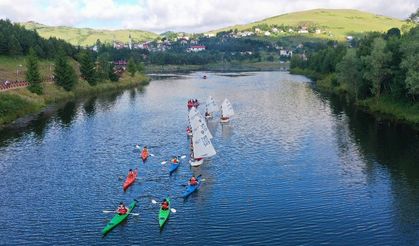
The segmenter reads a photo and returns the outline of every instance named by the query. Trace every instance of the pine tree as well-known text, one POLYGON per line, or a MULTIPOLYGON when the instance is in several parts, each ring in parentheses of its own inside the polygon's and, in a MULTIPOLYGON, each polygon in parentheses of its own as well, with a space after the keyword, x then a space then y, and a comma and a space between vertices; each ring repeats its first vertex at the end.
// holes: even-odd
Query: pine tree
POLYGON ((8 46, 9 54, 13 56, 17 55, 21 55, 22 53, 22 48, 20 44, 18 39, 13 35, 12 35, 9 40, 8 46))
POLYGON ((119 80, 119 76, 115 73, 114 65, 112 64, 110 67, 109 72, 109 76, 108 76, 111 81, 113 82, 117 82, 119 80))
POLYGON ((97 59, 98 70, 97 73, 99 78, 104 81, 109 79, 109 74, 110 66, 109 62, 110 58, 108 53, 102 53, 104 54, 99 55, 97 59))
POLYGON ((61 86, 66 90, 69 91, 73 88, 77 81, 77 76, 74 69, 71 66, 68 62, 67 58, 63 51, 61 50, 56 57, 54 74, 54 78, 57 84, 61 86))
POLYGON ((86 53, 85 51, 80 54, 80 69, 81 75, 89 84, 93 86, 97 84, 97 75, 95 69, 94 63, 87 52, 86 53))
POLYGON ((42 94, 43 92, 43 88, 42 88, 40 72, 39 73, 38 59, 35 50, 31 48, 29 51, 29 55, 28 55, 26 67, 27 67, 26 78, 26 79, 30 84, 31 85, 27 88, 32 92, 38 94, 42 94))
POLYGON ((128 65, 127 69, 130 74, 130 75, 132 78, 135 74, 137 70, 137 67, 135 62, 133 58, 131 57, 128 61, 128 65))
POLYGON ((141 61, 140 63, 138 63, 137 67, 137 71, 140 73, 144 73, 145 69, 144 65, 141 61))

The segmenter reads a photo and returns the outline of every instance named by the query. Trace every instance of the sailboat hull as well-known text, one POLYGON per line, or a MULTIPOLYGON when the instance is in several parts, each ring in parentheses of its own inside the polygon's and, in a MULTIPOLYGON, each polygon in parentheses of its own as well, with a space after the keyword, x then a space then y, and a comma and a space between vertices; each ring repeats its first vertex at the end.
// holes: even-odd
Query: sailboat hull
POLYGON ((191 166, 195 167, 199 166, 203 164, 204 159, 199 159, 201 160, 190 160, 189 162, 191 166))
POLYGON ((222 117, 220 120, 221 123, 227 123, 231 120, 227 117, 222 117))

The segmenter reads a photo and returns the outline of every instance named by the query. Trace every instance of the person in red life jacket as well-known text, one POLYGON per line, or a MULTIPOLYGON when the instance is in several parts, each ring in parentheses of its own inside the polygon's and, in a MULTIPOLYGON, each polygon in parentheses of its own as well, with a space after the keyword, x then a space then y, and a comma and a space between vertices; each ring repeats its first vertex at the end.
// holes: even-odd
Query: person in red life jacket
POLYGON ((172 161, 171 159, 172 163, 177 164, 179 163, 179 161, 178 157, 174 156, 173 155, 172 161))
POLYGON ((188 134, 189 133, 192 131, 191 127, 188 126, 186 130, 188 134))
POLYGON ((128 208, 125 206, 123 202, 120 202, 120 203, 116 212, 120 215, 123 215, 127 213, 128 212, 128 208))
POLYGON ((198 181, 196 177, 194 176, 192 176, 189 181, 188 184, 192 186, 194 186, 198 184, 198 181))
POLYGON ((134 173, 135 172, 131 169, 129 169, 128 177, 133 177, 134 173))
POLYGON ((147 147, 148 146, 144 146, 142 151, 141 154, 142 159, 147 159, 149 155, 149 153, 147 147))
POLYGON ((162 211, 163 210, 168 210, 169 208, 169 204, 167 200, 165 198, 161 204, 162 211))

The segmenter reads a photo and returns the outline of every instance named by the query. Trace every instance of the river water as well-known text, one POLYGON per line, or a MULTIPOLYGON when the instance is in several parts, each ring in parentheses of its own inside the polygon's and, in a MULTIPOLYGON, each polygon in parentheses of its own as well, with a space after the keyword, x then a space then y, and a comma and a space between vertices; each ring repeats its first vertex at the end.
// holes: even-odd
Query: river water
POLYGON ((31 244, 114 245, 242 245, 247 244, 272 245, 317 245, 326 243, 336 245, 419 245, 419 138, 417 133, 405 127, 374 118, 350 106, 340 98, 323 96, 312 89, 310 81, 304 77, 281 72, 256 72, 236 74, 206 73, 208 79, 202 79, 204 73, 198 72, 186 75, 153 80, 144 90, 134 89, 68 103, 50 116, 37 118, 25 129, 0 131, 0 209, 1 213, 0 244, 11 245, 31 244), (209 121, 208 125, 214 136, 213 143, 218 154, 197 168, 191 168, 185 161, 175 174, 169 177, 168 166, 159 163, 172 155, 188 154, 188 141, 185 131, 187 116, 186 100, 195 97, 203 102, 211 94, 220 105, 225 97, 232 102, 236 115, 228 125, 220 125, 217 120, 209 121), (103 238, 100 232, 112 216, 101 211, 115 209, 120 200, 129 203, 134 197, 139 199, 138 207, 133 211, 140 216, 131 216, 103 238), (161 232, 157 222, 158 206, 151 204, 150 199, 160 200, 168 195, 172 198, 172 207, 177 209, 161 232), (206 180, 199 191, 185 201, 178 197, 184 192, 184 185, 192 174, 201 174, 206 180), (138 181, 124 193, 121 186, 129 168, 139 167, 138 181), (145 165, 140 162, 139 154, 132 151, 136 143, 148 146, 153 155, 145 165))

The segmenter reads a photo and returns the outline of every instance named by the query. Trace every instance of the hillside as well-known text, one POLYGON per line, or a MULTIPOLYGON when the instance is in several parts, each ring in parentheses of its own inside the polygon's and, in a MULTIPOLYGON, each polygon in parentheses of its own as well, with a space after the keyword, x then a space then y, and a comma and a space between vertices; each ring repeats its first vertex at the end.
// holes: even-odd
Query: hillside
POLYGON ((92 45, 96 43, 97 39, 101 39, 101 42, 105 42, 112 43, 113 40, 123 42, 128 42, 129 36, 130 34, 134 41, 143 41, 152 40, 158 36, 157 34, 150 32, 143 31, 137 30, 131 30, 127 29, 123 30, 100 30, 88 28, 78 28, 62 26, 48 26, 41 24, 33 22, 20 23, 26 28, 30 30, 36 30, 43 38, 56 37, 62 39, 74 45, 82 45, 80 46, 92 45))
MULTIPOLYGON (((291 26, 295 27, 302 26, 312 26, 317 29, 321 30, 321 34, 316 34, 321 37, 331 37, 335 39, 342 39, 346 36, 371 31, 378 31, 382 32, 394 27, 400 28, 404 23, 402 20, 360 11, 347 9, 317 9, 311 10, 285 14, 269 18, 259 21, 243 25, 239 25, 228 27, 213 31, 214 32, 224 31, 232 29, 245 30, 254 30, 255 26, 262 25, 291 26)), ((288 35, 285 33, 281 35, 288 35)))

